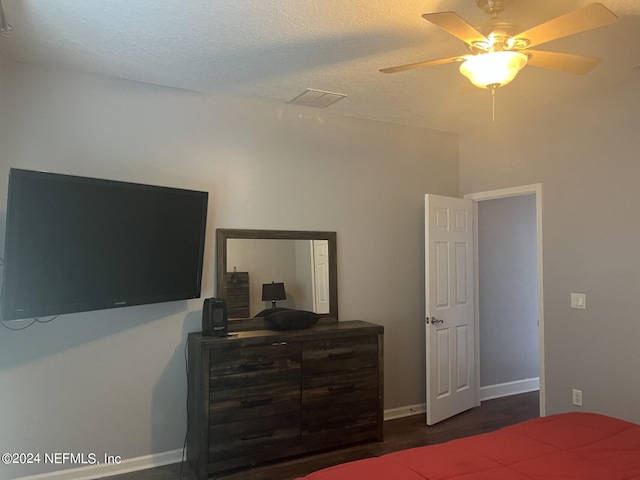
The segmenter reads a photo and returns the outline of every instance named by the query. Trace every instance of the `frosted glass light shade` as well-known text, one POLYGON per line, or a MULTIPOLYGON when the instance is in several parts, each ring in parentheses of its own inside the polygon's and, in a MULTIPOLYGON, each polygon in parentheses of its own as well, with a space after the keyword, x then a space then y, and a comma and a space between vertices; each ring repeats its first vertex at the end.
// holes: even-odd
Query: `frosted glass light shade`
POLYGON ((476 86, 482 88, 493 88, 506 85, 512 81, 520 70, 526 65, 528 57, 521 53, 510 51, 498 51, 496 52, 490 52, 468 57, 460 66, 460 72, 468 78, 476 86))

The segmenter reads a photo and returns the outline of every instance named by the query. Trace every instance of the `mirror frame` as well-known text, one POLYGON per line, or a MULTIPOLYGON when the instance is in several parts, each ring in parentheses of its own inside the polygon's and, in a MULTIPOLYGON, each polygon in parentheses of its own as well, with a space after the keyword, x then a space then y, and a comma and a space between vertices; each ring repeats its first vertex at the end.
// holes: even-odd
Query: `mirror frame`
MULTIPOLYGON (((216 297, 225 298, 227 263, 227 240, 232 239, 273 239, 296 240, 327 240, 329 248, 329 293, 330 297, 328 314, 322 314, 323 317, 331 317, 336 320, 338 319, 337 259, 337 251, 336 232, 320 231, 265 230, 239 229, 216 229, 216 297)), ((233 322, 244 319, 235 319, 230 322, 233 322)))

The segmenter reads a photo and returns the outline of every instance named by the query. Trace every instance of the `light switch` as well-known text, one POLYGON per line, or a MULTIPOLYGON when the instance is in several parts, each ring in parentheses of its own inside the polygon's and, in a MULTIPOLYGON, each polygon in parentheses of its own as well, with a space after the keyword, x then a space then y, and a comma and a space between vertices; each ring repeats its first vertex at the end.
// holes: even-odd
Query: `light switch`
POLYGON ((586 295, 581 293, 571 293, 571 308, 580 309, 586 309, 586 295))

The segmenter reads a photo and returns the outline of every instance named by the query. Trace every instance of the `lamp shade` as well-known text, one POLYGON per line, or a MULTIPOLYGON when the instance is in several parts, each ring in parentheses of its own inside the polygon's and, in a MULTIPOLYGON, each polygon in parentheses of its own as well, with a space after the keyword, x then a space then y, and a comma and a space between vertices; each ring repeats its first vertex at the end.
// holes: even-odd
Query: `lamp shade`
POLYGON ((274 282, 262 285, 262 301, 271 301, 282 300, 286 299, 284 283, 280 282, 279 283, 274 282))
POLYGON ((512 81, 520 70, 527 64, 528 57, 522 53, 511 51, 498 51, 484 53, 473 56, 469 56, 460 66, 460 72, 464 75, 476 86, 482 88, 494 88, 506 85, 512 81))

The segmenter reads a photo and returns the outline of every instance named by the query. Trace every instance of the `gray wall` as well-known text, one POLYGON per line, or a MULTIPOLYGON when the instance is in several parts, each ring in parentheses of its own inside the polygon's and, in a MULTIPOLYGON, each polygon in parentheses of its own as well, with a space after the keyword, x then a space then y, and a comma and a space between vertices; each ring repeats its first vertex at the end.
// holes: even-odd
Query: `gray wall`
POLYGON ((523 195, 478 202, 478 251, 480 350, 480 386, 485 387, 538 377, 539 372, 537 315, 538 311, 537 276, 536 208, 534 195, 523 195))
POLYGON ((477 192, 542 182, 543 194, 543 236, 545 367, 547 414, 580 409, 572 406, 571 389, 583 390, 583 411, 596 411, 640 423, 638 368, 640 364, 640 324, 637 301, 640 290, 640 224, 638 220, 640 157, 640 110, 639 79, 637 75, 610 88, 583 98, 579 102, 550 107, 535 114, 535 103, 524 117, 489 125, 485 130, 460 134, 461 193, 477 192), (587 310, 570 309, 571 292, 586 294, 587 310))
MULTIPOLYGON (((458 135, 423 129, 340 117, 325 111, 223 99, 113 79, 3 61, 0 94, 0 211, 5 212, 6 180, 10 166, 204 190, 210 192, 203 295, 214 293, 214 228, 251 228, 337 231, 340 319, 367 319, 385 326, 385 408, 391 408, 424 402, 423 289, 423 193, 458 195, 458 135)), ((0 328, 0 451, 52 451, 108 453, 128 458, 181 449, 186 427, 186 384, 183 354, 187 332, 199 330, 201 300, 66 315, 17 333, 0 328)), ((1 468, 3 478, 37 473, 61 466, 43 465, 1 468)))

